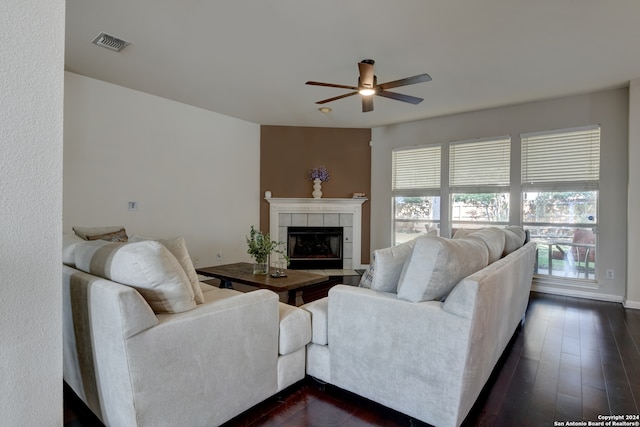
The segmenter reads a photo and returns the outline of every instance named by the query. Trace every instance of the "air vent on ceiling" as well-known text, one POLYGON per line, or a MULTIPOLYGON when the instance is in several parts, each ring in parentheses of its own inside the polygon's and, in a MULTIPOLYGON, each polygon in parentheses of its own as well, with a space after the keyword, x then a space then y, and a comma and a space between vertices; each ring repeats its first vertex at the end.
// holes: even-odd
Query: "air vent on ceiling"
POLYGON ((126 41, 105 33, 101 33, 91 42, 97 45, 117 52, 121 52, 124 48, 130 44, 130 43, 126 41))

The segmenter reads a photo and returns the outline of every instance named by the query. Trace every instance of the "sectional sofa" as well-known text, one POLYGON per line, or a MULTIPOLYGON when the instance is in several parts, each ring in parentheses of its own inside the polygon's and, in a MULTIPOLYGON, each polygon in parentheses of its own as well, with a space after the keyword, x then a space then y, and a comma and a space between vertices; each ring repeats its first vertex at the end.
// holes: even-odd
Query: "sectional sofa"
MULTIPOLYGON (((199 283, 182 239, 163 240, 134 237, 127 242, 86 241, 74 235, 63 236, 64 380, 102 421, 108 426, 219 425, 308 375, 363 396, 435 426, 459 426, 466 417, 526 311, 536 251, 520 227, 460 230, 452 240, 428 235, 400 245, 375 251, 359 287, 339 285, 331 289, 328 297, 297 308, 279 303, 276 293, 260 290, 244 294, 199 283)), ((122 231, 82 237, 118 240, 127 235, 122 231)))
POLYGON ((329 290, 329 297, 301 306, 312 313, 312 341, 307 347, 307 374, 319 380, 353 392, 435 426, 459 426, 470 411, 497 362, 524 316, 528 302, 536 252, 535 242, 525 243, 525 233, 519 226, 459 232, 452 240, 427 235, 395 247, 375 251, 369 269, 363 276, 361 287, 338 285, 329 290))

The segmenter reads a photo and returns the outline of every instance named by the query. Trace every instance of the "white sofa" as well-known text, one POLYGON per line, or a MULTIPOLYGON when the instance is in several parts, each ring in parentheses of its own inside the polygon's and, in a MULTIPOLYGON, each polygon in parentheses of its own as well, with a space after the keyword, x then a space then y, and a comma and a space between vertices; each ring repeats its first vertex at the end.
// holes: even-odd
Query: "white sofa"
POLYGON ((221 424, 305 377, 305 346, 310 340, 310 316, 306 311, 279 303, 277 294, 264 290, 245 293, 213 287, 200 282, 191 283, 174 256, 158 242, 121 243, 85 242, 67 234, 63 251, 63 286, 64 380, 107 426, 213 426, 221 424), (161 302, 157 297, 163 293, 170 301, 161 302), (161 267, 153 263, 162 258, 161 267))
POLYGON ((494 229, 460 239, 445 239, 437 237, 421 237, 403 245, 374 252, 373 269, 364 275, 362 284, 370 288, 340 285, 332 287, 327 298, 301 306, 312 313, 312 341, 307 347, 307 374, 320 380, 355 393, 435 426, 458 426, 463 422, 524 315, 528 302, 535 256, 535 242, 524 243, 524 231, 517 227, 512 227, 511 233, 494 229), (478 245, 479 241, 485 243, 486 253, 478 245), (508 235, 500 244, 500 233, 508 235))

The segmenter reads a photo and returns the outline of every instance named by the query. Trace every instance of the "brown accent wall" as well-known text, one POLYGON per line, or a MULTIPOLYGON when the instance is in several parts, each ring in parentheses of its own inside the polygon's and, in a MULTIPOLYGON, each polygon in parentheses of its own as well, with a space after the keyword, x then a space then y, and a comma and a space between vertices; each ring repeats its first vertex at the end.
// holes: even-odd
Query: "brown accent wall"
MULTIPOLYGON (((308 177, 309 169, 320 166, 325 166, 330 174, 330 180, 322 185, 323 198, 350 198, 355 192, 364 192, 368 198, 371 192, 371 151, 370 147, 371 129, 297 127, 277 126, 261 126, 260 173, 261 198, 268 189, 274 198, 311 198, 312 184, 308 177)), ((370 200, 362 205, 362 264, 368 264, 370 256, 370 200)), ((269 231, 269 203, 262 199, 260 210, 260 228, 264 231, 269 231)))

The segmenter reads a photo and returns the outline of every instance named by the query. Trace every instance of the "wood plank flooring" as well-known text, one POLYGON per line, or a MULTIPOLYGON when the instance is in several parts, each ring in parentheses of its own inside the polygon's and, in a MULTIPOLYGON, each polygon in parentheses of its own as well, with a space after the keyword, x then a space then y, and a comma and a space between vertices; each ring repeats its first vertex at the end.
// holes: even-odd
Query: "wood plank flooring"
MULTIPOLYGON (((481 395, 463 425, 468 426, 553 426, 555 421, 598 421, 598 415, 639 415, 640 397, 640 310, 624 309, 621 304, 536 293, 532 293, 525 325, 517 331, 481 395)), ((422 426, 423 424, 404 415, 331 386, 324 387, 310 378, 258 405, 227 423, 224 427, 247 426, 422 426)), ((65 427, 100 426, 71 392, 65 390, 65 427)))

